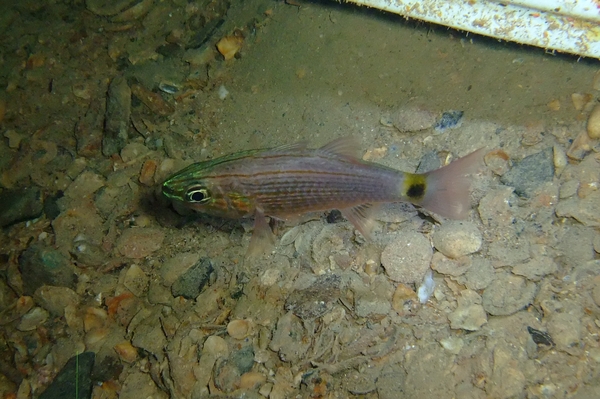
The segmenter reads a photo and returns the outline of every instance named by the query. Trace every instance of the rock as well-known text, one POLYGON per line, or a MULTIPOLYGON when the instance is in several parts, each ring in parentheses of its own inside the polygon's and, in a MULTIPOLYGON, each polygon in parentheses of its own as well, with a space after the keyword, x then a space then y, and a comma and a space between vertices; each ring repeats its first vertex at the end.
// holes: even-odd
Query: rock
POLYGON ((76 398, 91 398, 92 392, 92 383, 91 374, 95 359, 95 352, 85 352, 75 356, 70 359, 56 376, 52 383, 48 387, 39 397, 39 399, 53 399, 76 398))
POLYGON ((495 280, 484 290, 483 297, 483 306, 486 311, 493 315, 500 316, 513 314, 529 305, 532 301, 536 292, 536 284, 527 281, 523 278, 505 273, 496 274, 495 280))
POLYGON ((464 111, 456 110, 450 110, 452 111, 447 111, 443 113, 438 122, 435 124, 434 129, 439 132, 442 132, 448 129, 452 129, 460 127, 462 123, 462 118, 464 114, 464 111))
POLYGON ((140 228, 135 227, 124 230, 117 241, 116 246, 120 254, 128 258, 139 259, 144 258, 160 248, 164 239, 164 233, 161 229, 155 228, 140 228))
POLYGON ((452 259, 447 257, 439 252, 434 252, 431 263, 431 268, 439 273, 456 277, 462 275, 468 271, 471 267, 472 262, 470 258, 466 257, 459 259, 452 259))
POLYGON ((446 337, 442 339, 439 341, 443 348, 455 355, 459 354, 464 345, 464 341, 462 338, 458 337, 450 336, 452 337, 446 337))
POLYGON ((559 349, 567 350, 572 347, 577 346, 581 339, 582 329, 581 318, 582 314, 574 313, 556 313, 552 314, 548 323, 548 332, 559 349))
POLYGON ((465 284, 468 289, 475 290, 480 290, 486 288, 494 280, 495 274, 495 270, 491 263, 487 259, 481 258, 476 258, 471 260, 471 266, 463 277, 465 279, 459 279, 459 282, 465 284))
POLYGON ((416 292, 412 288, 405 284, 401 283, 396 287, 392 299, 392 307, 399 315, 403 315, 411 313, 415 308, 415 304, 419 301, 416 292))
POLYGON ((129 374, 127 376, 123 382, 122 387, 118 395, 119 399, 138 399, 142 398, 163 399, 168 399, 168 394, 158 388, 152 379, 151 375, 148 373, 135 370, 129 374))
POLYGON ((299 318, 295 316, 292 312, 289 312, 279 318, 275 332, 273 333, 273 337, 268 348, 278 353, 279 357, 282 361, 294 363, 303 358, 310 346, 310 341, 301 339, 307 334, 299 318))
POLYGON ((525 389, 526 380, 524 375, 521 370, 517 367, 518 365, 515 355, 511 350, 507 348, 508 344, 503 345, 497 345, 493 350, 493 366, 489 392, 490 396, 495 398, 504 399, 519 397, 525 389))
POLYGON ((102 152, 105 156, 109 156, 119 153, 126 143, 128 139, 128 131, 130 122, 131 104, 131 90, 128 85, 126 79, 122 76, 116 76, 110 83, 107 96, 107 101, 104 130, 102 142, 102 152))
POLYGON ((543 151, 526 157, 522 160, 514 165, 510 170, 501 177, 501 181, 506 185, 514 188, 516 194, 522 197, 531 197, 536 188, 544 182, 552 181, 554 174, 553 149, 549 148, 543 151))
POLYGON ((227 327, 227 331, 230 336, 235 339, 241 340, 253 334, 254 327, 254 323, 250 320, 246 319, 236 319, 238 320, 233 320, 228 323, 227 327))
POLYGON ((356 298, 355 303, 355 312, 357 316, 362 317, 373 317, 387 315, 391 309, 391 305, 390 301, 385 298, 380 297, 374 293, 368 292, 356 298))
POLYGON ((596 233, 593 229, 585 226, 577 225, 569 225, 567 224, 561 229, 556 248, 560 253, 574 265, 582 264, 595 258, 595 254, 593 243, 594 237, 596 233))
POLYGON ((199 261, 201 255, 198 253, 184 252, 178 254, 173 257, 166 260, 160 269, 162 283, 166 286, 170 287, 178 278, 199 261))
POLYGON ((218 336, 214 335, 208 337, 204 343, 203 348, 202 355, 208 355, 213 356, 217 358, 220 357, 227 357, 229 353, 227 342, 222 338, 218 336))
POLYGON ((371 392, 376 390, 376 383, 378 378, 379 370, 373 369, 368 369, 360 373, 358 370, 352 370, 346 374, 344 380, 344 384, 347 390, 351 393, 355 395, 365 395, 371 392))
POLYGON ((44 324, 47 320, 49 316, 47 311, 39 307, 35 307, 29 311, 29 312, 22 316, 20 323, 16 326, 19 331, 31 331, 36 329, 44 324))
POLYGON ((479 330, 481 326, 487 322, 487 317, 483 307, 481 304, 482 298, 475 291, 469 290, 463 290, 460 297, 458 299, 458 306, 448 317, 451 323, 451 328, 456 329, 462 329, 470 331, 475 331, 479 330))
POLYGON ((530 280, 535 281, 540 281, 545 275, 552 274, 558 271, 558 267, 552 258, 544 256, 535 258, 528 262, 515 265, 512 269, 512 273, 518 275, 523 276, 530 280))
POLYGON ((389 278, 397 282, 401 282, 406 284, 415 283, 421 283, 426 273, 429 268, 433 253, 429 240, 421 234, 412 231, 402 232, 402 233, 389 244, 384 249, 381 256, 381 262, 389 278))
POLYGON ((205 257, 200 259, 191 267, 180 276, 176 280, 171 287, 173 297, 182 296, 187 299, 194 299, 198 296, 209 281, 210 275, 214 270, 211 260, 205 257))
POLYGON ((102 176, 90 171, 83 171, 69 186, 65 191, 65 197, 75 200, 81 200, 82 198, 89 197, 98 190, 105 184, 105 180, 102 176))
POLYGON ((242 374, 249 372, 251 370, 254 363, 254 352, 252 346, 248 345, 239 350, 233 351, 226 360, 217 363, 215 367, 215 385, 220 389, 226 392, 231 392, 236 389, 239 385, 242 374))
POLYGON ((66 287, 59 287, 44 285, 35 290, 34 297, 37 304, 38 304, 55 316, 64 316, 66 306, 71 306, 75 307, 79 305, 80 301, 79 295, 71 289, 66 287))
POLYGON ((146 156, 149 152, 149 150, 144 144, 136 142, 127 143, 123 148, 120 153, 122 161, 126 163, 132 163, 146 156))
POLYGON ((382 118, 381 121, 385 126, 393 126, 400 132, 415 132, 431 128, 436 123, 436 114, 426 109, 416 106, 405 106, 395 111, 391 116, 382 118))
POLYGON ((386 365, 382 370, 376 381, 377 393, 379 399, 398 399, 399 395, 404 392, 406 373, 401 364, 397 363, 396 364, 386 365))
POLYGON ((513 189, 509 187, 502 187, 497 189, 491 190, 479 201, 478 211, 481 219, 484 225, 493 229, 504 228, 511 227, 515 219, 513 207, 516 207, 516 197, 513 193, 513 189))
POLYGON ((340 297, 340 289, 341 279, 339 275, 329 274, 319 276, 313 284, 307 288, 294 291, 289 296, 285 305, 285 309, 292 312, 303 320, 311 320, 322 316, 330 310, 340 297))
POLYGON ((481 248, 482 242, 482 234, 474 223, 465 221, 447 221, 440 226, 433 234, 433 244, 436 249, 448 257, 454 259, 476 252, 481 248))
POLYGON ((16 223, 33 219, 41 216, 43 209, 43 204, 39 188, 22 188, 20 189, 6 189, 0 193, 0 227, 5 227, 16 223))
POLYGON ((22 253, 19 259, 19 268, 23 276, 27 276, 23 280, 23 284, 24 292, 28 295, 33 295, 38 288, 45 285, 74 288, 76 279, 69 258, 64 255, 60 252, 51 248, 47 248, 41 243, 35 243, 22 253))
POLYGON ((556 215, 560 217, 571 217, 577 220, 586 226, 593 227, 600 227, 600 190, 598 190, 581 199, 577 197, 571 197, 559 202, 556 208, 556 215))
POLYGON ((145 293, 148 287, 149 282, 149 278, 143 270, 136 264, 132 264, 125 273, 123 281, 123 285, 137 297, 142 297, 145 293))

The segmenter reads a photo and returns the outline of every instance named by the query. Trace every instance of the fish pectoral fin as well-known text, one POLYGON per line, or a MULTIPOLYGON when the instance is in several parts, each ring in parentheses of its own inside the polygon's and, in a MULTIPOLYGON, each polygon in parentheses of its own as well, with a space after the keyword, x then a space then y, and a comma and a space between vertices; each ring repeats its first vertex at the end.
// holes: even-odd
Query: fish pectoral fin
POLYGON ((371 231, 374 225, 374 221, 371 216, 374 210, 374 206, 371 204, 363 204, 350 208, 340 209, 340 211, 345 218, 349 220, 358 231, 368 240, 372 240, 371 231))
POLYGON ((274 247, 275 237, 268 223, 262 210, 257 209, 255 213, 253 232, 250 241, 246 254, 246 258, 254 258, 268 253, 274 247))

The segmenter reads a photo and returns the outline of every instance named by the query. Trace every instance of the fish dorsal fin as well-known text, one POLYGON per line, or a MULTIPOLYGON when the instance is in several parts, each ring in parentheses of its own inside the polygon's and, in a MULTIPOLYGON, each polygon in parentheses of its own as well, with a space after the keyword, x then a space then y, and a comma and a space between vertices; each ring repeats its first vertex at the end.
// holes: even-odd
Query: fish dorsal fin
POLYGON ((299 142, 288 144, 286 144, 272 148, 264 150, 264 152, 260 152, 259 155, 268 154, 277 154, 293 152, 306 150, 308 146, 308 142, 304 140, 299 142))
POLYGON ((334 140, 325 145, 317 150, 318 153, 331 155, 354 159, 359 159, 360 146, 360 142, 357 138, 348 136, 350 137, 342 137, 334 140))

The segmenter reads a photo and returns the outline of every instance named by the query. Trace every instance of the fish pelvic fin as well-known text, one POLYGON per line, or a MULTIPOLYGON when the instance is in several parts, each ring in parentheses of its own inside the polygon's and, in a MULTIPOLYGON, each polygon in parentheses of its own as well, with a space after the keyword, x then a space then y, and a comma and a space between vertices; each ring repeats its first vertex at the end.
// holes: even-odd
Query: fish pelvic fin
POLYGON ((402 198, 414 204, 422 207, 441 216, 452 219, 463 219, 467 217, 470 205, 471 178, 466 175, 474 172, 481 166, 485 149, 482 148, 443 167, 423 174, 406 174, 401 191, 402 198))
POLYGON ((371 232, 373 228, 374 224, 374 220, 371 216, 373 212, 374 208, 372 204, 363 204, 350 208, 340 209, 340 211, 345 218, 350 221, 355 228, 357 230, 368 240, 372 241, 372 237, 371 232))
POLYGON ((245 255, 246 259, 254 259, 267 254, 274 248, 275 238, 262 210, 257 209, 255 213, 253 231, 248 248, 245 255))

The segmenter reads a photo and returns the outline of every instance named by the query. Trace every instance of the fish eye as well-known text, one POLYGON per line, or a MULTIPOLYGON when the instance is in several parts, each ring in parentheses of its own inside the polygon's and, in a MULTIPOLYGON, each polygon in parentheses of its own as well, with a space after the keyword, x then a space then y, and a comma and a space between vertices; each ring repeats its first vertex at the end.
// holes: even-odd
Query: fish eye
POLYGON ((210 197, 207 189, 206 188, 196 187, 191 187, 186 193, 186 199, 188 202, 199 203, 206 202, 210 197))

